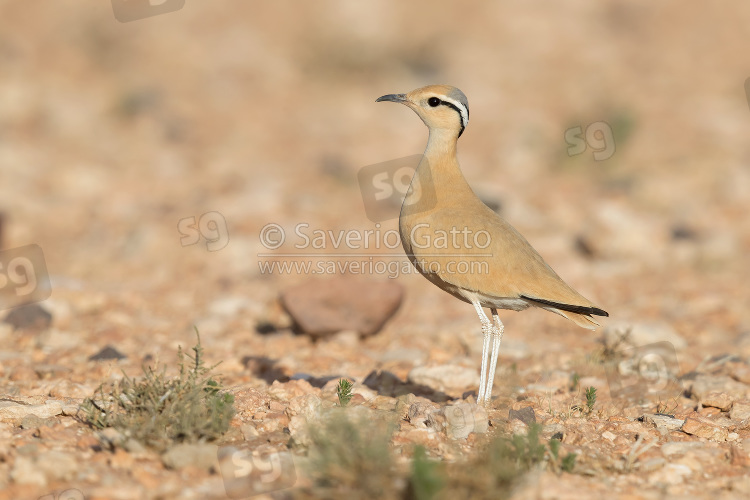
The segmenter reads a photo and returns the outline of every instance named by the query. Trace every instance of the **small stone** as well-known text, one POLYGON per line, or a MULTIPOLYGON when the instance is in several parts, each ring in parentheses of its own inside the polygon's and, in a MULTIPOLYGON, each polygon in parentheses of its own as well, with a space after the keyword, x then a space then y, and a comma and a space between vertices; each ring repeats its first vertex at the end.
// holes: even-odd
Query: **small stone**
POLYGON ((174 446, 162 455, 162 460, 165 466, 172 469, 180 469, 189 466, 193 466, 207 471, 213 469, 218 471, 218 463, 217 458, 218 446, 212 444, 200 443, 194 444, 182 443, 174 446))
POLYGON ((260 434, 254 425, 247 423, 240 425, 240 430, 243 436, 246 441, 250 441, 255 438, 259 436, 260 434))
POLYGON ((62 404, 57 401, 49 401, 44 404, 34 405, 24 405, 11 401, 0 401, 0 421, 21 419, 28 415, 34 415, 40 418, 48 418, 62 414, 62 404))
POLYGON ((321 337, 345 330, 357 331, 364 336, 369 336, 379 331, 390 317, 396 312, 403 298, 403 287, 394 281, 367 280, 359 278, 337 277, 332 279, 322 280, 315 279, 284 291, 281 296, 281 302, 301 331, 315 337, 321 337))
POLYGON ((617 436, 613 433, 610 431, 606 431, 601 434, 602 438, 603 438, 611 442, 612 442, 615 440, 617 436))
POLYGON ((489 422, 487 413, 483 406, 467 402, 463 402, 443 407, 440 410, 432 412, 428 415, 428 421, 430 426, 439 428, 442 426, 445 430, 447 436, 452 439, 463 439, 468 437, 472 433, 482 434, 487 432, 489 426, 489 422))
POLYGON ((118 360, 127 358, 126 356, 113 347, 109 345, 107 345, 97 353, 87 358, 91 361, 118 360))
POLYGON ((52 324, 52 315, 44 308, 38 304, 31 304, 25 306, 17 307, 5 316, 3 322, 10 324, 15 329, 19 329, 26 328, 38 330, 45 330, 52 324))
POLYGON ((460 392, 478 386, 479 382, 479 376, 476 369, 457 365, 438 365, 434 366, 422 366, 414 368, 409 372, 408 379, 411 383, 427 386, 434 390, 443 392, 452 393, 460 392))
POLYGON ((727 394, 723 392, 712 392, 701 398, 700 402, 703 406, 707 406, 717 408, 724 412, 729 411, 732 406, 733 402, 733 398, 727 394))
POLYGON ((524 436, 528 434, 528 426, 523 422, 519 420, 512 420, 510 423, 510 433, 513 435, 524 435, 524 436))
POLYGON ((720 425, 696 412, 693 412, 688 415, 681 429, 685 433, 716 441, 726 441, 728 437, 728 432, 727 428, 720 425))
POLYGON ((314 418, 319 414, 322 404, 321 398, 313 394, 307 394, 295 397, 290 400, 289 405, 286 409, 286 413, 290 417, 297 415, 301 415, 304 417, 309 419, 314 418))
POLYGON ((668 415, 654 414, 643 414, 643 421, 653 424, 658 430, 671 431, 679 430, 684 423, 684 420, 675 418, 668 415))
POLYGON ((439 411, 439 406, 423 402, 415 402, 409 406, 407 416, 410 423, 418 428, 426 428, 429 416, 432 412, 439 411))
POLYGON ((666 460, 661 457, 655 457, 639 463, 639 471, 646 472, 651 472, 659 469, 666 464, 666 460))
POLYGON ((735 401, 730 411, 730 419, 735 420, 742 421, 750 418, 750 400, 738 400, 740 401, 735 401))
POLYGON ((31 414, 27 415, 21 419, 20 427, 24 429, 36 429, 41 426, 45 425, 45 420, 41 418, 36 415, 31 414))
POLYGON ((312 443, 309 433, 308 419, 301 415, 293 415, 287 427, 295 443, 305 446, 310 446, 312 443))
POLYGON ((735 399, 744 399, 750 391, 750 387, 739 382, 728 376, 699 374, 693 380, 688 382, 691 395, 700 401, 712 393, 725 393, 735 399))
POLYGON ((513 420, 514 419, 519 420, 523 422, 528 426, 536 422, 536 418, 535 413, 532 407, 528 406, 518 410, 510 409, 509 412, 509 419, 513 420))

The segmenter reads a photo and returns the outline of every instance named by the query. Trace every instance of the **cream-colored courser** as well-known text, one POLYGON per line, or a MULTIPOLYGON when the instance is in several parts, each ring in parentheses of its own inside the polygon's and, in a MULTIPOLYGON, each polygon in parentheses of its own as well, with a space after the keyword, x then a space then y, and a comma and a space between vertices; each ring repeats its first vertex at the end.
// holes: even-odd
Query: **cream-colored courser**
POLYGON ((390 101, 403 104, 415 111, 430 130, 426 150, 413 178, 401 211, 399 225, 403 246, 408 257, 423 276, 442 289, 461 300, 473 304, 481 321, 484 338, 478 402, 487 405, 490 401, 497 359, 504 328, 497 314, 497 309, 523 310, 531 306, 540 307, 570 319, 580 326, 592 330, 599 326, 591 315, 608 316, 607 312, 599 308, 564 282, 517 230, 483 203, 475 194, 463 176, 456 155, 456 145, 468 122, 469 114, 467 97, 457 88, 444 85, 431 85, 403 94, 392 94, 379 97, 377 101, 390 101), (491 308, 494 324, 486 316, 482 307, 491 308))

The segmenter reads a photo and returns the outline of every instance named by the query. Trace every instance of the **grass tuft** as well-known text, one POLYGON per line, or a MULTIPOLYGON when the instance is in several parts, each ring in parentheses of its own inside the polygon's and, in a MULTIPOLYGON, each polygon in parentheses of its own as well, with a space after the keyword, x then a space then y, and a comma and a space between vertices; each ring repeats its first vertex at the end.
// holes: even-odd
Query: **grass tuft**
POLYGON ((349 380, 345 379, 340 379, 337 389, 337 394, 340 407, 346 407, 349 403, 352 398, 352 392, 353 384, 349 380))
POLYGON ((143 379, 137 380, 127 376, 105 389, 105 384, 101 384, 93 396, 86 399, 81 406, 82 420, 96 429, 111 427, 119 431, 125 439, 131 438, 158 451, 165 451, 172 443, 213 441, 219 438, 228 428, 235 411, 233 406, 234 396, 223 391, 221 385, 209 375, 215 366, 208 368, 204 367, 203 352, 197 329, 197 344, 192 348, 194 355, 185 355, 180 347, 178 351, 179 377, 167 378, 164 367, 159 372, 158 367, 143 367, 143 379), (185 356, 191 363, 186 363, 185 356))
POLYGON ((588 414, 592 412, 597 399, 596 388, 592 386, 587 388, 585 392, 586 399, 586 403, 588 414))

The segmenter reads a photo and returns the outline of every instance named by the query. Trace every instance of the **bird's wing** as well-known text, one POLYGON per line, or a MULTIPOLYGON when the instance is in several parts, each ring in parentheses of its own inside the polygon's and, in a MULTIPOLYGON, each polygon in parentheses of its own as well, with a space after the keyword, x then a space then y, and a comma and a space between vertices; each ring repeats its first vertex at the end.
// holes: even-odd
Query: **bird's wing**
POLYGON ((524 298, 536 302, 542 307, 567 311, 572 316, 595 314, 599 309, 563 281, 516 229, 482 203, 481 206, 455 206, 443 208, 407 221, 407 228, 411 233, 411 250, 416 264, 422 263, 423 271, 436 273, 441 280, 459 288, 501 298, 524 298))

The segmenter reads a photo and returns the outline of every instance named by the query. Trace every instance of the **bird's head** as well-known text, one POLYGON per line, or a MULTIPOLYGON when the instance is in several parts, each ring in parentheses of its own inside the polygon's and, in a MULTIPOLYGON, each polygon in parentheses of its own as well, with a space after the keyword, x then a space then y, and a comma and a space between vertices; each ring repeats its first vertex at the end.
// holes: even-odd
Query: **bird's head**
POLYGON ((406 94, 393 94, 385 95, 377 99, 376 102, 389 101, 403 104, 414 110, 427 126, 431 129, 445 129, 453 131, 460 137, 468 123, 469 115, 468 100, 462 91, 457 88, 446 85, 432 85, 416 89, 406 94))

